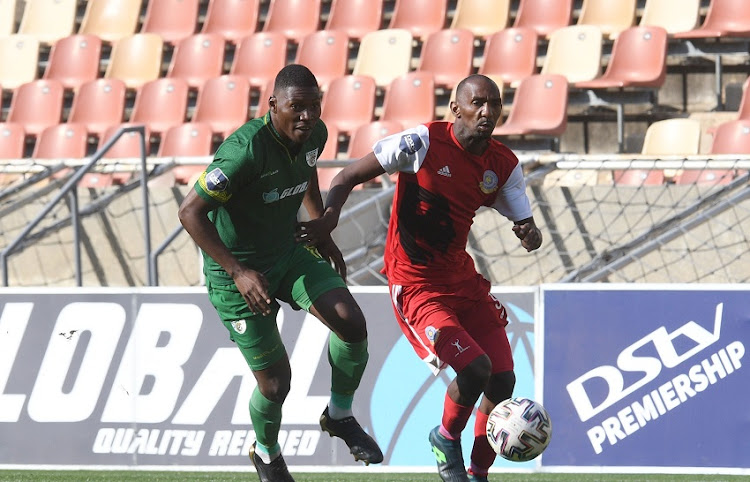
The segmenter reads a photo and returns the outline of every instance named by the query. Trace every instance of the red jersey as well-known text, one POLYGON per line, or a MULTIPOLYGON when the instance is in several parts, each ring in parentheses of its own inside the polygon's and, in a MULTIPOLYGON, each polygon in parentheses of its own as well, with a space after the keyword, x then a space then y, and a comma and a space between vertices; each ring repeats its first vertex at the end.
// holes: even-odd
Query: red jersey
POLYGON ((432 122, 388 137, 376 143, 373 149, 380 163, 389 174, 399 172, 389 225, 385 251, 385 272, 391 284, 408 285, 419 284, 448 285, 468 279, 476 274, 474 263, 466 249, 470 229, 477 210, 482 206, 492 207, 515 222, 532 216, 520 162, 508 147, 493 139, 484 153, 478 156, 466 151, 454 137, 451 122, 432 122))

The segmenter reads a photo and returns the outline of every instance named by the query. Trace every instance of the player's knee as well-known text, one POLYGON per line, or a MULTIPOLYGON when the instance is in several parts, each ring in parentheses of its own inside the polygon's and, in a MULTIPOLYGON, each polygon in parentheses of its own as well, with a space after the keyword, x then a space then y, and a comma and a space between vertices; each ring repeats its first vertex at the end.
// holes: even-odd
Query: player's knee
POLYGON ((266 379, 259 383, 259 388, 264 397, 273 402, 280 404, 284 402, 290 390, 290 379, 273 378, 271 379, 266 379))
POLYGON ((496 404, 503 400, 511 398, 515 384, 516 378, 513 371, 505 371, 507 372, 494 373, 490 378, 485 391, 485 396, 491 401, 496 404))
POLYGON ((492 366, 490 359, 485 353, 476 358, 465 367, 458 372, 456 380, 460 393, 469 399, 476 400, 485 389, 490 379, 492 366))

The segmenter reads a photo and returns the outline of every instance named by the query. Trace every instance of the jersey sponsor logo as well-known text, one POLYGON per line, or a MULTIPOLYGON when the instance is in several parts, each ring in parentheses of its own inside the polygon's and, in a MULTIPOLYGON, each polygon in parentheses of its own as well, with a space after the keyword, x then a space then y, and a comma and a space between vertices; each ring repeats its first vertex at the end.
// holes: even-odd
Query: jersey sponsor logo
POLYGON ((406 134, 402 136, 399 145, 399 149, 406 154, 410 155, 415 153, 422 148, 422 141, 417 134, 406 134))
POLYGON ((318 150, 317 148, 313 150, 308 152, 305 155, 308 166, 312 167, 316 165, 318 154, 318 150))
POLYGON ((447 177, 451 177, 451 173, 449 168, 450 167, 446 165, 438 170, 437 173, 440 175, 447 177))
POLYGON ((468 347, 465 347, 461 346, 459 338, 450 343, 455 347, 457 351, 455 355, 453 356, 457 357, 468 349, 468 347))
POLYGON ((244 334, 246 330, 246 322, 243 318, 243 320, 239 320, 231 322, 232 325, 235 331, 239 334, 244 334))
POLYGON ((278 170, 272 170, 274 171, 269 171, 262 174, 261 175, 260 177, 261 179, 267 177, 277 174, 280 171, 278 170))
POLYGON ((300 194, 305 192, 309 183, 306 181, 295 186, 286 188, 280 193, 278 191, 279 188, 275 188, 271 191, 262 193, 262 198, 265 204, 276 202, 289 196, 300 194))
POLYGON ((479 186, 482 192, 486 194, 490 194, 498 189, 498 176, 494 171, 490 170, 486 170, 483 174, 482 180, 479 186))

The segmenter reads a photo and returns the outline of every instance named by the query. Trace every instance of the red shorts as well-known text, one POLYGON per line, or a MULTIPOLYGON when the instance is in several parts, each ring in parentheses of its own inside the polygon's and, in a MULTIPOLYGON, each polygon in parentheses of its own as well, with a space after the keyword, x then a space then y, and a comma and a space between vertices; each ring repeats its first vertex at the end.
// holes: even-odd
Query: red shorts
POLYGON ((475 278, 452 286, 412 286, 390 285, 391 300, 400 327, 418 355, 433 368, 434 373, 448 365, 458 372, 484 352, 491 360, 493 374, 513 370, 512 352, 505 329, 508 322, 505 308, 490 292, 490 283, 478 273, 475 278))

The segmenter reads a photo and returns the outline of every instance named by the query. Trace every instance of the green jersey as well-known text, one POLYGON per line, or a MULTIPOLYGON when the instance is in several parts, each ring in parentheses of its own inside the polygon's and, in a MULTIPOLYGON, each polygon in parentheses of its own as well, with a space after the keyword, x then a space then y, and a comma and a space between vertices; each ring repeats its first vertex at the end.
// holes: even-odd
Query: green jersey
MULTIPOLYGON (((322 121, 318 122, 296 156, 292 157, 270 120, 270 112, 263 117, 251 120, 232 133, 219 147, 212 162, 201 175, 194 187, 198 195, 216 207, 208 214, 223 242, 240 261, 251 268, 262 272, 273 266, 278 259, 291 253, 296 243, 294 237, 298 212, 317 160, 327 140, 327 129, 322 121)), ((218 263, 203 252, 205 276, 216 284, 229 284, 233 280, 218 263)))

